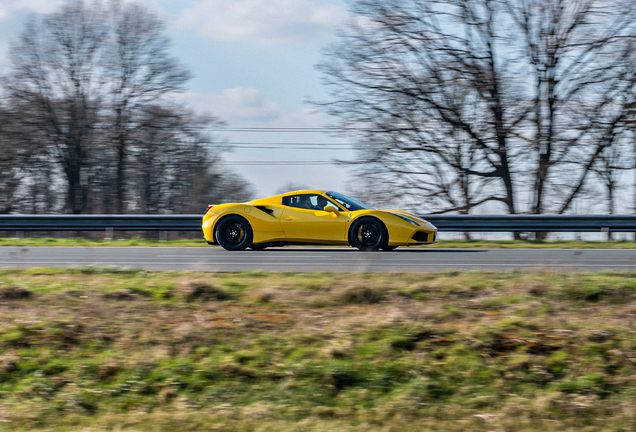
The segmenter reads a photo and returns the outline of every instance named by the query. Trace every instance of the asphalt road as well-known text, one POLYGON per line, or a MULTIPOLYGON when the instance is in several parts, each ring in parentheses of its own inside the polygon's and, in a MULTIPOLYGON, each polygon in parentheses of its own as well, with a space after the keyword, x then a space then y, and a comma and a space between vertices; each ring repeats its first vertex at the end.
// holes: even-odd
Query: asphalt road
POLYGON ((114 266, 155 270, 183 270, 221 272, 236 272, 249 270, 306 272, 313 271, 358 272, 425 272, 458 269, 494 270, 539 268, 560 271, 590 271, 611 270, 636 271, 636 250, 590 250, 520 249, 414 249, 403 248, 390 252, 360 252, 351 248, 275 248, 258 251, 229 252, 217 247, 187 248, 165 247, 0 247, 0 267, 60 267, 94 265, 99 266, 114 266))

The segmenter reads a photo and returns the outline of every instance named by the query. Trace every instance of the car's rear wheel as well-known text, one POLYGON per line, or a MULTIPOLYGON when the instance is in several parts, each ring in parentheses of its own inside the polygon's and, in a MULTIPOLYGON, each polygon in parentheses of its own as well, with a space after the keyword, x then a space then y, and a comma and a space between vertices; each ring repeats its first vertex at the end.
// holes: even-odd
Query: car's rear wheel
POLYGON ((239 216, 232 215, 226 217, 219 222, 216 228, 215 234, 217 242, 225 249, 234 251, 243 250, 250 246, 252 242, 253 234, 250 224, 243 218, 239 216))
POLYGON ((351 227, 350 234, 350 241, 352 245, 360 250, 377 250, 384 247, 388 242, 388 237, 387 230, 381 222, 374 218, 366 217, 355 221, 351 227))

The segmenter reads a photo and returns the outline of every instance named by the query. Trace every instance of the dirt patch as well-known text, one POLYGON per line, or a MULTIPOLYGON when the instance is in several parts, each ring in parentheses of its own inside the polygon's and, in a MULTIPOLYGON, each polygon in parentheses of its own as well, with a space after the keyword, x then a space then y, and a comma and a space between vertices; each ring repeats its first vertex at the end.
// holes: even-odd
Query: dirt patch
POLYGON ((0 300, 17 300, 30 298, 33 294, 27 289, 22 287, 16 286, 12 286, 8 287, 0 287, 0 300))
POLYGON ((251 297, 258 302, 263 303, 269 303, 275 300, 281 295, 280 290, 275 287, 269 287, 265 288, 259 289, 253 291, 250 296, 251 297))
POLYGON ((20 359, 17 355, 11 354, 7 354, 0 357, 0 372, 9 373, 14 371, 17 369, 17 365, 20 359))
POLYGON ((232 296, 221 288, 220 287, 203 282, 197 281, 187 281, 189 282, 184 282, 179 285, 178 290, 179 295, 185 300, 189 302, 196 301, 220 301, 232 299, 232 296))
POLYGON ((338 302, 342 304, 353 304, 370 305, 379 303, 385 300, 387 297, 386 291, 376 288, 364 286, 354 286, 346 289, 339 293, 337 297, 338 302))
POLYGON ((109 300, 124 301, 136 300, 139 296, 131 290, 127 289, 120 289, 113 292, 107 293, 102 295, 102 298, 109 300))

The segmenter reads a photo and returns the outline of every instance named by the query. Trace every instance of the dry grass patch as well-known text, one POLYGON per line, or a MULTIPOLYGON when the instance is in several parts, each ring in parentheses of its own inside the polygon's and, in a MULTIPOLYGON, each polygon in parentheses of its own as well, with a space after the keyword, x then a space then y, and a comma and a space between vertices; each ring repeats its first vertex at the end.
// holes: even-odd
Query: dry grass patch
POLYGON ((67 272, 40 270, 34 271, 0 270, 1 287, 18 286, 36 295, 0 303, 0 430, 278 430, 388 430, 417 431, 423 426, 435 431, 635 430, 636 307, 632 299, 635 278, 629 274, 559 274, 547 272, 447 272, 424 275, 390 274, 385 275, 264 273, 214 274, 144 272, 77 269, 67 272))

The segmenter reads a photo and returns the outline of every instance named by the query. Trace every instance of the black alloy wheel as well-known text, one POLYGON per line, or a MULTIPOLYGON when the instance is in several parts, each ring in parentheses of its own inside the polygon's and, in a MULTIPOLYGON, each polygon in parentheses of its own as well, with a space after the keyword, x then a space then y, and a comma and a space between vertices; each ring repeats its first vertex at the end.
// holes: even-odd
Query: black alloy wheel
POLYGON ((388 241, 388 237, 386 229, 380 221, 374 218, 366 217, 355 221, 351 228, 350 235, 351 244, 360 250, 366 251, 369 250, 377 250, 384 247, 388 241))
POLYGON ((217 242, 225 249, 234 251, 243 250, 250 246, 252 242, 253 235, 251 227, 245 219, 239 216, 235 216, 231 215, 221 220, 217 226, 215 233, 217 242))

